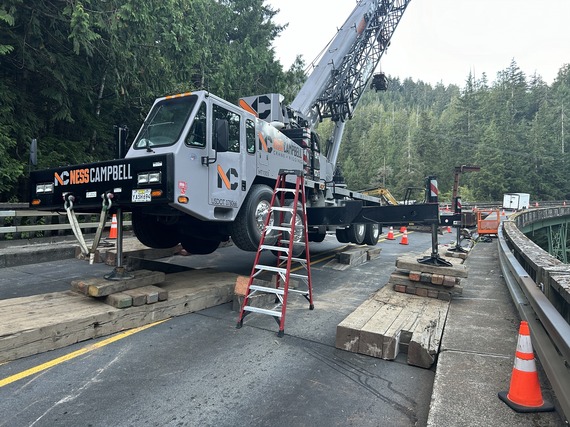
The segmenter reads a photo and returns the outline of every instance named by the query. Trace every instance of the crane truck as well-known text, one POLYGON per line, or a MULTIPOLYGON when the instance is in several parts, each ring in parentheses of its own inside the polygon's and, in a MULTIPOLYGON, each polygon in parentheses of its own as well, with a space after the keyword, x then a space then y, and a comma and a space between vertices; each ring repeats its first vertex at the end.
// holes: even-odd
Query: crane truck
POLYGON ((345 124, 351 117, 410 0, 361 0, 341 27, 290 106, 284 105, 283 96, 273 93, 241 98, 237 106, 204 90, 157 98, 124 158, 94 163, 31 172, 31 207, 41 210, 61 211, 70 207, 79 212, 97 212, 107 201, 112 208, 131 212, 133 232, 143 244, 155 248, 168 248, 180 243, 191 254, 207 254, 216 250, 221 242, 230 238, 242 250, 255 251, 258 247, 279 169, 302 170, 305 178, 309 240, 317 242, 323 240, 327 232, 335 233, 340 242, 376 245, 383 224, 394 224, 425 219, 437 220, 437 209, 432 204, 412 207, 382 206, 378 198, 355 192, 336 183, 333 177, 345 124), (328 118, 335 124, 332 137, 323 144, 315 130, 318 123, 328 118), (365 212, 367 206, 378 210, 365 212))

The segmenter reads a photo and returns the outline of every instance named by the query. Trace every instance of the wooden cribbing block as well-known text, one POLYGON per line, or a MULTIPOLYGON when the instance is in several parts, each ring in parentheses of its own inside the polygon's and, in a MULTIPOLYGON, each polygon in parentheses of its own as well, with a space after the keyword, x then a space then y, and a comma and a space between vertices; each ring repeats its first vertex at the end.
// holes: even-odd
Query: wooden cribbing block
POLYGON ((105 303, 106 303, 116 308, 127 308, 133 306, 133 299, 129 294, 119 292, 114 294, 108 295, 105 299, 105 303))
POLYGON ((431 279, 431 283, 435 285, 442 285, 444 280, 444 275, 440 274, 432 274, 431 279))
POLYGON ((400 269, 412 272, 419 272, 439 274, 456 277, 466 278, 468 275, 466 266, 462 264, 455 264, 448 267, 436 266, 428 264, 422 264, 417 261, 419 257, 403 256, 396 259, 396 267, 400 269))
POLYGON ((379 258, 382 250, 380 247, 369 247, 371 248, 367 248, 367 260, 369 261, 374 259, 379 258))
POLYGON ((408 348, 408 355, 407 360, 409 365, 418 366, 424 368, 430 368, 434 362, 435 358, 438 353, 448 309, 448 305, 435 304, 425 305, 424 315, 419 320, 412 332, 412 336, 408 348))
POLYGON ((72 289, 76 291, 84 293, 86 295, 94 297, 101 297, 124 291, 130 289, 138 288, 149 285, 153 285, 161 283, 165 280, 165 273, 147 270, 138 270, 133 272, 134 278, 122 280, 107 280, 104 278, 92 278, 81 280, 72 281, 72 289))
POLYGON ((338 262, 342 264, 351 265, 358 265, 363 263, 367 261, 368 257, 367 250, 364 248, 353 248, 342 252, 338 254, 338 262))
POLYGON ((335 347, 344 350, 354 352, 358 352, 360 336, 360 332, 363 326, 370 320, 383 304, 382 302, 371 297, 365 301, 353 312, 348 316, 337 326, 336 335, 335 347))
POLYGON ((427 368, 432 365, 438 350, 449 302, 396 292, 386 285, 367 300, 337 326, 336 348, 390 360, 395 359, 400 351, 408 352, 408 363, 427 368))
MULTIPOLYGON (((125 294, 131 296, 132 300, 132 305, 136 307, 146 304, 146 301, 147 297, 146 293, 142 292, 138 289, 130 289, 132 290, 127 290, 123 292, 125 294)), ((111 295, 115 295, 117 294, 113 294, 111 295)))
POLYGON ((435 298, 440 298, 439 294, 430 293, 429 291, 433 291, 437 293, 443 292, 447 295, 441 295, 441 297, 446 299, 450 296, 458 296, 463 294, 463 288, 456 284, 458 279, 453 276, 453 280, 448 283, 455 283, 451 286, 435 285, 429 283, 419 282, 415 282, 409 279, 408 275, 404 273, 396 271, 390 275, 388 282, 392 286, 396 292, 400 292, 413 294, 435 298), (417 289, 426 289, 428 292, 426 296, 423 291, 417 292, 417 289))

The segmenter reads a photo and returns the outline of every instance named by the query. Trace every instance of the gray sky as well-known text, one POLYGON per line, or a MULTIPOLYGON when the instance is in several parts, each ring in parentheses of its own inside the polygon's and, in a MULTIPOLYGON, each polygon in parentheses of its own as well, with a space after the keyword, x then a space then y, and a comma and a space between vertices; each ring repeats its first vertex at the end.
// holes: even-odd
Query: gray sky
MULTIPOLYGON (((407 77, 433 84, 441 82, 446 85, 453 83, 463 87, 470 70, 478 79, 484 71, 490 82, 495 80, 497 72, 507 68, 513 58, 527 76, 537 73, 550 85, 563 64, 570 63, 570 0, 412 0, 396 30, 390 47, 383 57, 380 66, 383 72, 403 79, 407 77)), ((289 67, 297 54, 302 54, 306 63, 310 63, 334 35, 356 5, 356 0, 266 0, 267 4, 280 11, 274 20, 280 24, 290 23, 288 27, 274 43, 276 55, 285 68, 289 67)))

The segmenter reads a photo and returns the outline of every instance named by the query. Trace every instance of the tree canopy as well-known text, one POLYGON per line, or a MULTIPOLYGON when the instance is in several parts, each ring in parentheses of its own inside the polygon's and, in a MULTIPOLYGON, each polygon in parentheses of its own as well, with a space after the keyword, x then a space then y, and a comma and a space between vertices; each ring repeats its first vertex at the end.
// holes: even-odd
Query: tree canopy
MULTIPOLYGON (((155 97, 204 88, 234 103, 239 97, 281 91, 290 103, 304 81, 302 57, 286 71, 276 59, 272 43, 284 28, 273 21, 277 12, 260 0, 33 0, 5 0, 0 7, 0 201, 24 201, 31 139, 38 139, 38 169, 112 158, 114 151, 114 125, 125 125, 135 133, 155 97)), ((385 184, 395 195, 402 195, 406 187, 422 185, 424 176, 437 175, 443 192, 451 190, 453 167, 465 164, 480 165, 482 171, 460 178, 465 192, 478 200, 499 200, 504 192, 528 192, 538 199, 569 198, 568 174, 570 165, 566 111, 570 111, 570 65, 562 66, 555 81, 549 86, 537 75, 527 77, 514 61, 490 84, 486 76, 466 78, 465 87, 434 85, 391 77, 388 92, 368 92, 347 126, 339 157, 348 185, 355 190, 385 184)))

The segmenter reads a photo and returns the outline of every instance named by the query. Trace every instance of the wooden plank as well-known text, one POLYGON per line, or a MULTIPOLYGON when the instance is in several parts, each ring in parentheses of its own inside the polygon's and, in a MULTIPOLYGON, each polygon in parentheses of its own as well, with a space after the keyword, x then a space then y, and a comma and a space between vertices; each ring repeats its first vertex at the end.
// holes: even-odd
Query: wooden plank
POLYGON ((374 246, 376 247, 369 247, 367 250, 367 259, 368 261, 379 258, 381 254, 382 248, 378 247, 374 246))
POLYGON ((165 279, 165 274, 162 272, 155 272, 147 270, 138 270, 133 272, 134 278, 125 280, 107 280, 103 278, 93 278, 72 282, 72 287, 77 288, 87 287, 89 297, 90 296, 97 297, 101 297, 130 289, 139 288, 144 286, 157 284, 163 282, 165 279), (76 283, 78 282, 85 282, 83 283, 76 283))
POLYGON ((426 305, 426 310, 420 321, 416 326, 412 333, 412 337, 408 347, 408 364, 425 368, 430 368, 433 364, 438 353, 449 306, 449 304, 438 300, 433 300, 435 304, 426 305))
MULTIPOLYGON (((142 290, 139 289, 129 289, 131 290, 126 290, 122 293, 131 296, 132 300, 132 305, 136 307, 146 304, 147 297, 146 293, 140 291, 142 290)), ((116 295, 117 294, 113 294, 109 296, 116 295)))
POLYGON ((105 302, 113 307, 121 309, 133 306, 134 299, 132 296, 125 293, 119 293, 112 294, 106 297, 105 298, 105 302))
POLYGON ((186 314, 231 301, 233 297, 233 289, 237 274, 216 272, 209 269, 201 269, 168 275, 161 286, 168 292, 168 300, 149 305, 119 309, 106 304, 101 300, 88 297, 72 291, 59 292, 28 297, 0 300, 0 312, 6 313, 0 325, 0 363, 62 347, 82 341, 115 333, 125 329, 133 328, 171 317, 186 314))
POLYGON ((367 253, 367 249, 363 248, 353 248, 344 251, 338 254, 338 262, 342 264, 351 265, 358 265, 363 263, 367 261, 368 257, 367 253))
POLYGON ((426 264, 422 264, 417 261, 420 257, 403 256, 396 259, 396 267, 403 270, 419 272, 441 274, 449 276, 465 278, 468 277, 467 268, 464 264, 455 264, 449 267, 443 267, 426 264))
POLYGON ((365 325, 376 312, 382 307, 383 303, 373 297, 371 297, 366 300, 339 324, 337 325, 335 347, 344 350, 354 352, 358 352, 360 333, 361 328, 365 325))
POLYGON ((360 335, 357 353, 364 354, 374 357, 381 358, 383 357, 383 344, 385 332, 400 314, 402 310, 401 306, 393 304, 383 304, 380 308, 360 329, 360 335))

